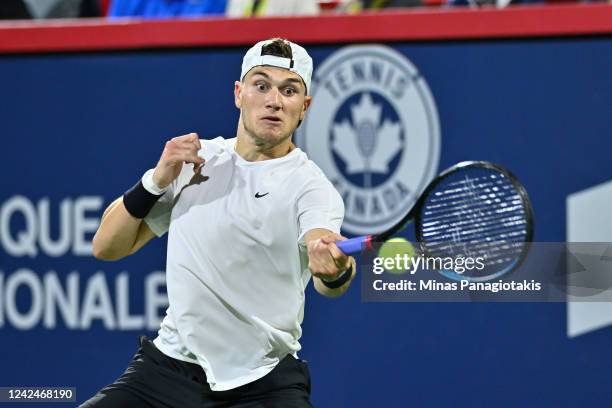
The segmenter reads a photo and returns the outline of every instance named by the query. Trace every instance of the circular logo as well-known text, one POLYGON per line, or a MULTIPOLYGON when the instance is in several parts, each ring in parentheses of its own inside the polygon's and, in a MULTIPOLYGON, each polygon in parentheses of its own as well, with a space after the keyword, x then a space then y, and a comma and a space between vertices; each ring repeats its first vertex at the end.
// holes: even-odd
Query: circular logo
POLYGON ((366 234, 379 232, 393 226, 412 206, 421 192, 437 172, 440 149, 440 126, 434 100, 424 79, 413 64, 404 56, 391 48, 380 45, 347 46, 332 54, 316 69, 312 84, 313 103, 298 133, 298 142, 312 160, 320 167, 343 197, 345 206, 344 231, 354 234, 366 234))

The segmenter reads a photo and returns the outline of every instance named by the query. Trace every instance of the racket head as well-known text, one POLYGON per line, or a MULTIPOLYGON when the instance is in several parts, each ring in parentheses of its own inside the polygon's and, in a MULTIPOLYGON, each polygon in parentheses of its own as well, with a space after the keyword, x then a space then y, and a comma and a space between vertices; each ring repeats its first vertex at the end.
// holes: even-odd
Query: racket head
POLYGON ((454 270, 439 270, 443 275, 453 280, 484 281, 493 280, 509 273, 519 267, 527 255, 533 236, 533 210, 525 188, 512 173, 500 166, 484 161, 471 161, 457 164, 441 173, 428 185, 411 212, 415 222, 415 233, 423 256, 434 258, 483 258, 484 269, 458 272, 454 270))

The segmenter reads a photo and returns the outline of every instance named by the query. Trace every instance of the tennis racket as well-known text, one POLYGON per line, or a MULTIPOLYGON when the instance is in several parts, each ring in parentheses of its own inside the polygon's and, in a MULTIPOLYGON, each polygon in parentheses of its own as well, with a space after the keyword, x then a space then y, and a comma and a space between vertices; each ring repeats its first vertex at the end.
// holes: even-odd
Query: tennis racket
POLYGON ((452 270, 440 270, 443 275, 456 280, 485 281, 497 278, 517 268, 526 257, 533 234, 533 210, 525 189, 515 176, 500 166, 484 161, 471 161, 459 163, 444 171, 431 181, 409 212, 394 226, 379 234, 362 236, 336 242, 339 249, 349 255, 373 249, 373 243, 382 243, 395 235, 414 220, 416 238, 421 256, 433 258, 481 257, 485 260, 483 269, 460 274, 452 270))

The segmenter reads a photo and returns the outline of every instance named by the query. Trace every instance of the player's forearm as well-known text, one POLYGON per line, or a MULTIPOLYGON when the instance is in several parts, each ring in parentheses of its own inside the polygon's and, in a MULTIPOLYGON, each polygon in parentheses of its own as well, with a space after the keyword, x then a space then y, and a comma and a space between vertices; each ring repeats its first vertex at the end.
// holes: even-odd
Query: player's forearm
POLYGON ((110 261, 120 259, 128 255, 133 251, 138 235, 142 220, 132 217, 125 208, 121 197, 112 203, 106 210, 103 216, 99 227, 93 239, 93 255, 98 259, 110 261))
POLYGON ((326 297, 333 298, 338 297, 345 293, 348 289, 356 275, 356 263, 354 258, 350 258, 352 267, 351 270, 351 275, 350 279, 341 286, 337 288, 332 289, 325 285, 319 277, 313 277, 313 281, 315 289, 318 293, 326 297))

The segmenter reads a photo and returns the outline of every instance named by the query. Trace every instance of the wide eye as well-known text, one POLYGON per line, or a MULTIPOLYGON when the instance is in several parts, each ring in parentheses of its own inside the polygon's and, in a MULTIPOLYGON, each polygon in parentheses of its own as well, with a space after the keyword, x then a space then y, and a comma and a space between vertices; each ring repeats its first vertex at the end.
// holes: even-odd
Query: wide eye
POLYGON ((287 96, 292 96, 296 94, 297 92, 297 90, 295 88, 291 87, 288 87, 284 88, 284 94, 287 96))
POLYGON ((255 85, 258 90, 263 92, 267 90, 267 84, 264 82, 257 82, 255 85))

